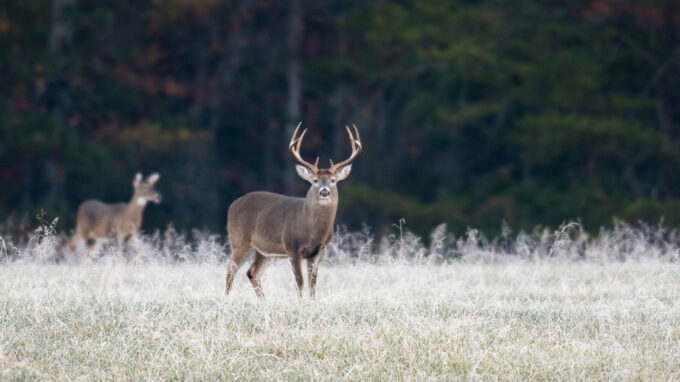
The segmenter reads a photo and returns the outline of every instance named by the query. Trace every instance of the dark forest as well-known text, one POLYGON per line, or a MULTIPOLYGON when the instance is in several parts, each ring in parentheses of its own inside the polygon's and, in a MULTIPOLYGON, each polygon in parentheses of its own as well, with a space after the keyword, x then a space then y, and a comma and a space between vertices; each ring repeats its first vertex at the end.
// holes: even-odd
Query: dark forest
POLYGON ((27 220, 33 226, 37 214, 60 218, 58 230, 72 231, 76 209, 83 200, 93 198, 108 202, 129 201, 134 174, 159 172, 163 204, 147 208, 143 230, 195 228, 224 233, 228 204, 247 191, 262 190, 303 196, 308 184, 298 178, 287 145, 298 121, 309 130, 301 153, 310 160, 320 155, 322 165, 345 158, 351 150, 344 125, 357 124, 364 147, 348 179, 341 184, 337 224, 383 232, 403 218, 409 228, 424 235, 443 222, 455 233, 472 226, 493 234, 505 223, 513 230, 529 230, 538 225, 553 227, 570 220, 580 220, 587 230, 595 231, 615 218, 676 226, 680 219, 680 3, 672 1, 594 0, 582 1, 324 1, 54 0, 5 0, 0 7, 0 221, 8 225, 27 220))

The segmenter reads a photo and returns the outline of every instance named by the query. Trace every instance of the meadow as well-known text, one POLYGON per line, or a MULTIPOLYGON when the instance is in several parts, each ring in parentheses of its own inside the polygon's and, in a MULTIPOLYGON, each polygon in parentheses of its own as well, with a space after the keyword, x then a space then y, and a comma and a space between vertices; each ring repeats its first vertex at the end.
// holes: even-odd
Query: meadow
POLYGON ((262 276, 266 298, 258 301, 242 269, 228 298, 224 294, 226 245, 209 241, 183 244, 184 257, 164 258, 163 235, 146 238, 146 256, 128 260, 111 249, 104 249, 95 260, 51 261, 57 241, 48 234, 24 250, 4 244, 6 258, 0 266, 0 379, 7 380, 339 380, 447 380, 451 379, 508 380, 680 380, 680 271, 676 233, 655 228, 621 225, 591 238, 573 225, 558 230, 487 240, 473 230, 458 239, 436 230, 427 247, 417 237, 403 232, 376 242, 357 240, 364 245, 346 253, 350 237, 339 235, 321 267, 316 299, 298 297, 288 261, 278 261, 262 276), (12 249, 22 256, 8 257, 12 249))

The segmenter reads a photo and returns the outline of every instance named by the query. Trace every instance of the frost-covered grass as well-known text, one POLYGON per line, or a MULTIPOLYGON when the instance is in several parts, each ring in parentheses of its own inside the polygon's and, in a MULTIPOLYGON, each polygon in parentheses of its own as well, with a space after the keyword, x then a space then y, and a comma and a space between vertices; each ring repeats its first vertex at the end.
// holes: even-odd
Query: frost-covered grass
MULTIPOLYGON (((358 232, 348 232, 339 226, 324 253, 325 261, 335 264, 362 262, 376 263, 407 262, 414 264, 440 264, 454 261, 473 262, 491 262, 518 259, 529 261, 585 261, 601 263, 647 259, 678 263, 680 259, 680 228, 667 229, 663 224, 652 226, 642 223, 632 225, 615 220, 613 227, 604 227, 595 235, 584 231, 579 223, 571 222, 564 224, 554 231, 544 227, 537 227, 531 232, 513 232, 504 224, 501 235, 491 239, 471 227, 461 236, 452 235, 443 224, 435 228, 426 241, 405 229, 403 220, 393 226, 393 233, 377 238, 366 228, 358 232)), ((94 260, 100 262, 125 262, 138 264, 223 263, 230 257, 229 239, 220 235, 194 230, 189 233, 179 233, 170 227, 163 232, 157 231, 149 235, 141 235, 138 248, 133 248, 130 244, 111 241, 107 244, 99 245, 93 253, 94 260)), ((56 220, 37 228, 31 233, 15 234, 0 224, 0 263, 16 262, 80 264, 84 257, 84 247, 73 252, 69 249, 70 235, 58 232, 56 220)))
POLYGON ((513 379, 576 380, 680 380, 680 263, 654 259, 604 263, 588 261, 532 261, 516 259, 488 263, 456 261, 437 265, 431 262, 395 261, 326 262, 320 270, 317 300, 297 297, 289 265, 283 260, 268 268, 263 278, 266 300, 258 302, 242 268, 230 296, 223 296, 225 270, 222 264, 211 263, 178 265, 90 262, 73 265, 18 261, 0 265, 0 380, 32 379, 81 380, 216 380, 334 380, 513 379))
POLYGON ((456 238, 440 225, 426 242, 395 224, 395 234, 378 239, 367 230, 350 234, 339 229, 328 247, 320 269, 316 300, 298 297, 289 263, 283 259, 266 270, 263 279, 266 300, 257 300, 245 275, 247 264, 239 271, 231 296, 224 297, 225 263, 229 255, 228 238, 201 232, 182 234, 171 229, 144 237, 138 252, 125 245, 103 246, 91 260, 67 250, 68 235, 57 233, 56 221, 36 230, 27 240, 0 228, 0 380, 367 380, 479 379, 484 380, 680 380, 680 230, 643 225, 633 226, 620 222, 591 236, 573 222, 552 231, 541 228, 529 233, 504 231, 502 235, 490 240, 473 229, 456 238))

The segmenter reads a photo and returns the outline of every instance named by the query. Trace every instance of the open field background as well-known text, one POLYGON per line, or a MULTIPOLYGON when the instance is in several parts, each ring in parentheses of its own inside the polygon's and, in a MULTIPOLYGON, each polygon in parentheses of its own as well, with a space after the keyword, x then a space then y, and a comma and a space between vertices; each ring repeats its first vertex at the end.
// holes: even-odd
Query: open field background
POLYGON ((219 243, 187 244, 185 259, 168 260, 148 237, 144 256, 129 260, 108 248, 95 260, 57 263, 44 256, 58 240, 48 234, 13 260, 0 265, 0 379, 115 380, 215 379, 236 380, 288 379, 502 379, 621 380, 636 379, 675 380, 680 379, 680 268, 673 232, 621 225, 616 229, 585 239, 573 225, 547 235, 542 248, 539 234, 492 240, 481 239, 472 232, 458 240, 444 235, 427 247, 407 232, 366 246, 364 255, 341 254, 349 238, 339 235, 334 240, 336 247, 322 265, 316 299, 298 298, 288 262, 278 261, 263 276, 266 301, 257 300, 242 268, 229 298, 223 295, 225 271, 222 259, 228 255, 219 243), (595 256, 609 251, 609 256, 595 256))

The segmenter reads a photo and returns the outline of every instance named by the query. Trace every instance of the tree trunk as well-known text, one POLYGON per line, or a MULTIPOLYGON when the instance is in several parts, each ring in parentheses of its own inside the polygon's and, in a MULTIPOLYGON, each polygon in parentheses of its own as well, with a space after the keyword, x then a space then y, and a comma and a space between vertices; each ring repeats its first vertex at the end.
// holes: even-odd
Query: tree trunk
POLYGON ((657 117, 659 122, 660 130, 660 134, 662 138, 661 142, 662 150, 666 153, 670 153, 672 150, 672 134, 674 130, 674 126, 672 112, 668 106, 670 102, 662 94, 658 96, 656 104, 657 117))
MULTIPOLYGON (((51 11, 51 24, 47 42, 50 53, 54 55, 61 69, 64 55, 71 44, 73 35, 71 19, 67 11, 75 5, 75 0, 53 0, 51 11)), ((56 78, 50 83, 48 95, 51 99, 50 114, 55 124, 59 138, 62 137, 68 122, 69 106, 69 79, 63 74, 61 78, 56 78)), ((44 171, 49 187, 48 192, 53 199, 62 199, 64 195, 64 178, 58 156, 56 151, 45 163, 44 171)))
MULTIPOLYGON (((291 137, 297 125, 301 119, 301 93, 302 89, 301 74, 301 63, 300 50, 302 34, 302 9, 300 0, 291 0, 290 5, 287 36, 287 74, 288 90, 286 112, 286 137, 291 137)), ((284 183, 288 192, 292 192, 295 178, 295 170, 291 167, 284 170, 285 178, 284 183)), ((289 154, 285 150, 283 163, 289 163, 289 154)))
POLYGON ((333 161, 338 162, 344 159, 343 157, 347 152, 347 148, 349 144, 346 131, 343 126, 348 125, 347 117, 346 96, 345 86, 340 85, 335 92, 332 98, 334 109, 334 123, 332 127, 334 132, 335 142, 334 148, 332 151, 333 161))
POLYGON ((53 0, 51 12, 51 24, 48 44, 50 52, 54 54, 59 54, 72 42, 72 28, 69 17, 65 14, 69 7, 75 5, 75 0, 53 0))

